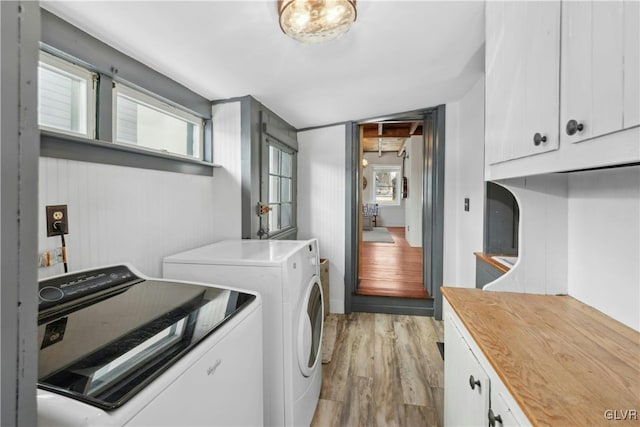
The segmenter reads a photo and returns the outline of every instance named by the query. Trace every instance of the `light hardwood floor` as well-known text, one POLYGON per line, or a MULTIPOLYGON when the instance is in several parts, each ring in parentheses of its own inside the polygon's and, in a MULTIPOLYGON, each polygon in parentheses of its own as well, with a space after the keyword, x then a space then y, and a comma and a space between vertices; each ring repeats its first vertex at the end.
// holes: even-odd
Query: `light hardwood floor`
POLYGON ((353 313, 348 315, 330 314, 326 319, 323 360, 332 360, 323 365, 323 378, 320 399, 311 426, 442 426, 444 401, 443 384, 443 362, 435 341, 443 341, 443 323, 430 317, 361 313, 353 313))
POLYGON ((406 240, 404 227, 387 227, 395 242, 391 243, 361 242, 361 257, 360 261, 362 265, 357 292, 359 295, 403 297, 408 298, 430 298, 423 285, 422 268, 422 247, 411 247, 406 240))

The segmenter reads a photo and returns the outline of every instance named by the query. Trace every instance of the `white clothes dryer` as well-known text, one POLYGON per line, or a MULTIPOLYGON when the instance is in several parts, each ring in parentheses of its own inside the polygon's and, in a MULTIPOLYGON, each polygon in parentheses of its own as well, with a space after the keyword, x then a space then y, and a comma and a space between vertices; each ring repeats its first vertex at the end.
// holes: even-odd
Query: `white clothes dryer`
POLYGON ((265 240, 231 240, 219 242, 164 258, 163 277, 184 280, 211 281, 229 286, 237 286, 260 293, 263 299, 264 361, 264 420, 267 425, 288 426, 307 426, 311 423, 319 397, 322 378, 320 354, 323 325, 323 298, 319 272, 319 257, 317 239, 305 241, 265 240))

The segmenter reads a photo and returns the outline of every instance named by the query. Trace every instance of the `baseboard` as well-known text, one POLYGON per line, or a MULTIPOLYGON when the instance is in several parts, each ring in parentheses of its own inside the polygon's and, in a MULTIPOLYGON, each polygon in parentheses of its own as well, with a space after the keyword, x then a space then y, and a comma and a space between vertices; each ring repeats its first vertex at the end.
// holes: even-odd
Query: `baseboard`
POLYGON ((387 297, 352 295, 351 300, 351 312, 363 312, 374 313, 397 314, 414 315, 425 316, 434 316, 434 303, 433 299, 415 299, 409 298, 387 297))

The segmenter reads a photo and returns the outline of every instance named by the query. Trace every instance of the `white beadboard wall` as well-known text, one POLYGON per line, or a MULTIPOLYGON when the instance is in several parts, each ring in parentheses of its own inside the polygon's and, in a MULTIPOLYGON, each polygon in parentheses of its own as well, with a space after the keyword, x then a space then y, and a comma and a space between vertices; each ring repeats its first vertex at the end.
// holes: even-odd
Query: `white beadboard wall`
MULTIPOLYGON (((214 240, 214 222, 211 215, 216 209, 221 209, 222 200, 214 196, 214 178, 176 173, 49 158, 41 158, 39 168, 39 218, 38 225, 39 251, 52 250, 60 245, 60 237, 46 237, 45 205, 68 204, 69 232, 66 238, 70 271, 85 269, 121 262, 130 262, 143 273, 155 277, 161 277, 161 264, 164 256, 209 243, 214 240)), ((48 268, 39 268, 39 278, 60 274, 64 271, 61 263, 48 268)))
POLYGON ((443 283, 447 286, 466 287, 471 288, 475 287, 475 257, 473 253, 483 251, 483 228, 485 185, 484 180, 484 78, 481 78, 460 101, 446 105, 445 176, 444 263, 443 283), (470 211, 464 211, 464 198, 470 199, 470 211))
POLYGON ((212 216, 214 227, 214 240, 237 239, 242 238, 241 184, 241 102, 232 102, 214 105, 212 110, 213 132, 213 155, 214 163, 223 167, 214 169, 213 187, 217 200, 224 202, 224 209, 213 209, 212 216))
POLYGON ((569 251, 568 259, 569 279, 569 294, 632 328, 640 331, 640 166, 624 168, 573 173, 569 176, 568 225, 569 251))
POLYGON ((344 125, 311 130, 298 133, 299 150, 298 155, 298 239, 317 238, 319 242, 320 256, 329 260, 330 278, 330 311, 334 313, 344 313, 345 237, 345 158, 346 130, 344 125))
POLYGON ((568 294, 568 271, 567 264, 569 245, 567 236, 568 224, 568 176, 564 174, 552 174, 498 181, 496 182, 512 192, 518 203, 520 211, 518 261, 510 271, 484 287, 484 290, 556 295, 555 294, 568 294))

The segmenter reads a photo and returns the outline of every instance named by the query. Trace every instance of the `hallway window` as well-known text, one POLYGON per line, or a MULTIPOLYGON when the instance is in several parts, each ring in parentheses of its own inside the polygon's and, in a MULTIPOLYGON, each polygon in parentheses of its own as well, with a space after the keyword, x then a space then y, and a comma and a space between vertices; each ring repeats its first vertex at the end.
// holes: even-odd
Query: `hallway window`
POLYGON ((202 142, 203 138, 203 119, 187 111, 168 104, 156 98, 118 83, 114 87, 114 134, 118 143, 135 145, 156 151, 199 159, 203 158, 202 142))
POLYGON ((382 205, 400 205, 400 196, 401 192, 400 187, 402 172, 400 166, 374 165, 373 170, 375 186, 374 188, 375 194, 375 203, 382 205))
POLYGON ((78 136, 93 138, 95 125, 95 92, 94 88, 95 74, 70 62, 41 51, 38 70, 38 123, 41 129, 78 136))

